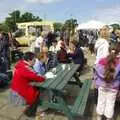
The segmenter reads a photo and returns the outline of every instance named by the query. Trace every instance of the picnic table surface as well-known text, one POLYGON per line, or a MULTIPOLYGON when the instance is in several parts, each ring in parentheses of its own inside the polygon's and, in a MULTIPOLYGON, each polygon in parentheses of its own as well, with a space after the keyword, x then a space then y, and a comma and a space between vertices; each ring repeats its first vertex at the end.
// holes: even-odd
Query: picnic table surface
POLYGON ((88 96, 89 92, 89 89, 91 85, 91 81, 87 80, 86 80, 82 83, 80 80, 78 75, 76 74, 78 69, 81 66, 78 64, 68 63, 70 64, 60 64, 58 65, 54 68, 47 72, 52 72, 55 76, 52 77, 54 78, 47 78, 43 83, 33 82, 35 84, 32 84, 41 90, 42 90, 48 94, 48 100, 45 100, 44 97, 40 99, 42 100, 41 105, 42 106, 48 108, 52 108, 63 111, 63 113, 64 113, 68 116, 69 120, 74 120, 74 116, 79 114, 80 112, 81 116, 84 112, 88 96), (80 92, 77 97, 75 102, 71 107, 69 104, 69 107, 63 97, 64 95, 64 88, 70 83, 72 83, 74 86, 73 82, 74 83, 80 87, 80 92), (80 85, 83 84, 82 86, 80 85), (74 77, 74 81, 73 79, 74 77))
POLYGON ((54 69, 54 68, 49 71, 50 72, 52 72, 55 76, 56 77, 46 79, 44 82, 45 83, 38 83, 34 82, 34 85, 38 87, 49 89, 56 90, 60 90, 58 91, 62 90, 71 79, 79 67, 81 65, 77 64, 69 63, 71 64, 59 64, 55 69, 57 70, 55 70, 56 72, 53 71, 54 69))

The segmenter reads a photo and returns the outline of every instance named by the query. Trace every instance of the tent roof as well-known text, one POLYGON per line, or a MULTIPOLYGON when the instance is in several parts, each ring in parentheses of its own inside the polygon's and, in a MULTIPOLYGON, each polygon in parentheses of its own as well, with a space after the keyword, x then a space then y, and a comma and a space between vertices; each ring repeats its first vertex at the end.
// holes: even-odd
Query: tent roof
POLYGON ((99 29, 105 25, 105 24, 99 21, 92 20, 90 21, 86 22, 88 23, 79 24, 77 28, 77 30, 84 29, 99 29))

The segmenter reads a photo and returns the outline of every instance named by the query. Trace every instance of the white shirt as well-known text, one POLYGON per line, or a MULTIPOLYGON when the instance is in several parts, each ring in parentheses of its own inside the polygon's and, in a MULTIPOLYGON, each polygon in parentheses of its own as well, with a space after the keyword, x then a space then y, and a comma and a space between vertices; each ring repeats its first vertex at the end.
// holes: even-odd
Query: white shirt
POLYGON ((100 38, 96 41, 95 46, 96 51, 97 50, 96 60, 95 64, 97 64, 101 58, 104 58, 108 56, 109 54, 109 44, 107 40, 102 38, 100 38))
POLYGON ((43 37, 39 36, 36 40, 35 42, 35 46, 36 48, 40 48, 40 44, 43 43, 43 37))
POLYGON ((56 45, 56 48, 55 46, 51 46, 49 49, 49 51, 54 52, 52 53, 57 53, 58 50, 56 45))

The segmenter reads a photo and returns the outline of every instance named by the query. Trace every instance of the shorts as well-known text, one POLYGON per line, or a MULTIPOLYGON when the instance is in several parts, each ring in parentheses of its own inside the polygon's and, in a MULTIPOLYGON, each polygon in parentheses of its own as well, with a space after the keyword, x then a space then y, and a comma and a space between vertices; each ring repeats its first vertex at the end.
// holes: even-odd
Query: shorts
POLYGON ((114 110, 115 102, 118 90, 112 89, 107 89, 103 87, 99 87, 98 90, 98 97, 97 106, 96 110, 98 115, 105 115, 105 117, 110 118, 112 118, 114 113, 114 110))

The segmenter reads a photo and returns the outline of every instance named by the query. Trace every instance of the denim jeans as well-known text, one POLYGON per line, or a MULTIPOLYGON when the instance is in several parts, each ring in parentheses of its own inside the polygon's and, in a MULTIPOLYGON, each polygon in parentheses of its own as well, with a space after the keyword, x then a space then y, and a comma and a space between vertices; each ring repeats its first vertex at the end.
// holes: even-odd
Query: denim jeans
POLYGON ((1 88, 4 87, 9 79, 7 75, 3 73, 0 73, 0 86, 1 88))

